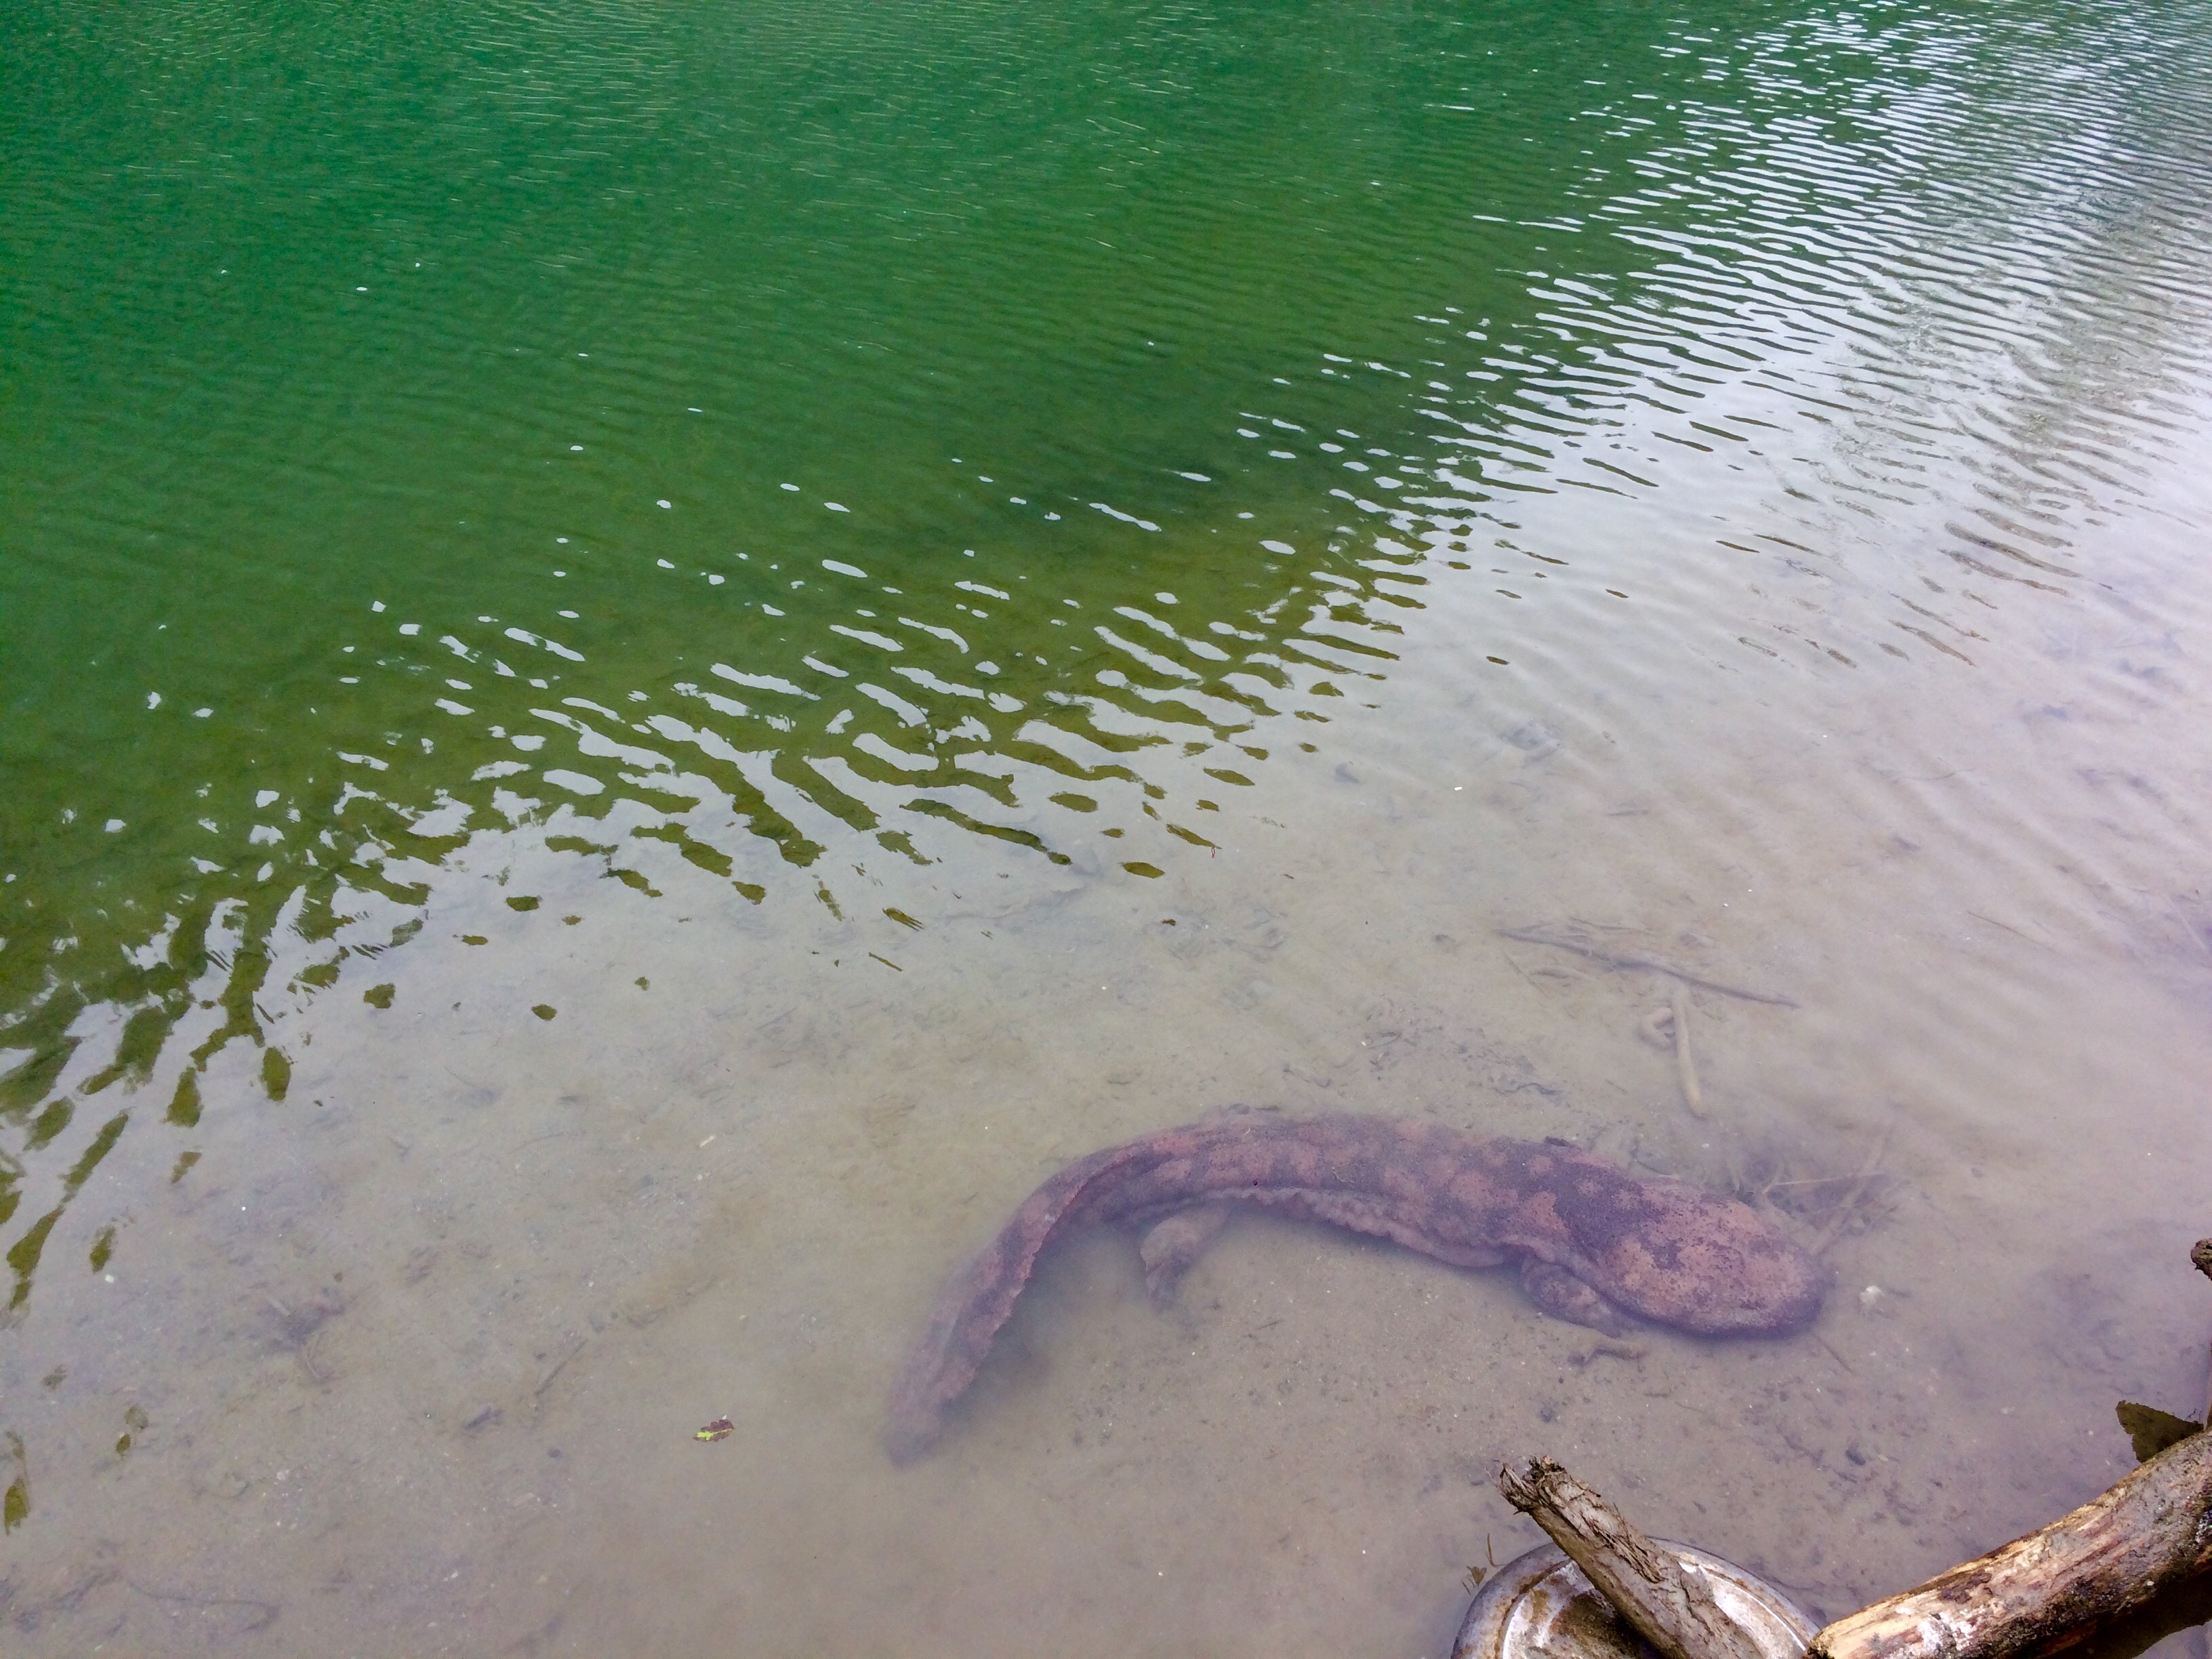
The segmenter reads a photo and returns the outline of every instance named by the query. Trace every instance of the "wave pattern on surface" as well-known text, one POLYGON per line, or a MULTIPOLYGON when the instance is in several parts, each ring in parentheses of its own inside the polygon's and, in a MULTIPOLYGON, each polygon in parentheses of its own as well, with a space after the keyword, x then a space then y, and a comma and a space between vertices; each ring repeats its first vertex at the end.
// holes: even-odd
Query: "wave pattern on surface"
POLYGON ((2159 451, 2201 438, 2208 97, 2201 8, 1816 9, 1543 25, 1511 40, 1506 13, 1296 29, 1172 5, 1055 21, 970 9, 957 62, 928 52, 938 11, 684 14, 677 53, 630 8, 491 8, 425 47, 381 9, 271 29, 214 4, 179 9, 128 49, 72 25, 46 46, 118 89, 67 113, 30 93, 4 128, 8 387, 27 438, 7 519, 15 702, 0 968, 0 1219, 20 1308, 57 1222, 138 1111, 191 1128, 206 1066, 241 1043, 281 1101, 285 1009, 363 974, 419 927, 428 871, 475 833, 529 823, 623 884, 654 895, 687 864, 752 901, 799 890, 841 920, 887 863, 1150 878, 1230 841, 1256 769, 1328 750, 1332 713, 1401 681, 1406 614, 1450 603, 1472 662, 1565 683, 1660 672, 1639 639, 1693 636, 1756 672, 1972 672, 2098 573, 2075 550, 2159 451), (183 77, 204 129, 156 155, 133 125, 149 76, 183 77), (306 60, 431 69, 377 96, 287 76, 306 60), (1793 571, 1822 596, 1795 613, 1762 586, 1793 571), (345 126, 373 137, 343 149, 300 137, 345 126), (1255 112, 1325 85, 1287 120, 1255 112))

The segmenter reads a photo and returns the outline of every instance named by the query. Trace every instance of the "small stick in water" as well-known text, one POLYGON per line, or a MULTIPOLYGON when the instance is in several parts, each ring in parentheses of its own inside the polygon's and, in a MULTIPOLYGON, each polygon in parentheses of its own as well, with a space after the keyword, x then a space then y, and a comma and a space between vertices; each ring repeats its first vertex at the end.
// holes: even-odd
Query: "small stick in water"
POLYGON ((1671 1010, 1674 1052, 1680 1085, 1686 1105, 1692 1115, 1701 1120, 1709 1117, 1692 1060, 1690 1036, 1690 1006, 1686 987, 1677 978, 1671 986, 1671 1010))
POLYGON ((1616 969, 1655 970, 1691 985, 1729 996, 1765 1004, 1795 1008, 1800 1005, 1787 996, 1750 989, 1701 976, 1662 957, 1615 951, 1601 946, 1583 934, 1567 929, 1530 927, 1500 928, 1502 937, 1565 950, 1616 969))
POLYGON ((1883 1128, 1867 1162, 1808 1251, 1817 1259, 1822 1257, 1850 1219, 1872 1179, 1877 1175, 1894 1126, 1893 1117, 1883 1128))

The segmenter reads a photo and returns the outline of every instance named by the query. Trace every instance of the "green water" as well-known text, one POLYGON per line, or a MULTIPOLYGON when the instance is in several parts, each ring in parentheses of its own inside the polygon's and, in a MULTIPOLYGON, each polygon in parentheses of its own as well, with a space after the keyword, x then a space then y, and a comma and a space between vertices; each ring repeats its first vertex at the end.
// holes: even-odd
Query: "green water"
MULTIPOLYGON (((418 896, 403 868, 489 823, 631 800, 654 822, 574 849, 639 887, 624 845, 658 837, 752 898, 799 883, 835 912, 854 858, 929 862, 954 838, 1058 863, 1085 837, 1142 876, 1212 848, 1208 823, 1286 744, 1319 748, 1337 704, 1395 665, 1392 616, 1483 550, 1516 576, 1472 610, 1469 660, 1516 672, 1528 596, 1572 572, 1497 533, 1516 493, 1656 488, 1632 468, 1585 458, 1630 404, 1695 405, 1707 385, 1875 341, 1865 388, 1911 399, 1942 375, 1916 343, 1977 337, 2039 285, 2022 246, 2091 258, 2157 238, 2167 184, 2194 164, 2174 122, 2202 12, 2090 7, 1182 4, 789 6, 748 2, 644 7, 149 5, 122 17, 31 3, 0 20, 0 1014, 9 1052, 0 1193, 20 1304, 53 1218, 113 1142, 133 1089, 187 1126, 211 1054, 263 1037, 264 980, 270 930, 329 934, 356 895, 418 896), (210 960, 228 975, 222 1024, 188 1048, 170 1036, 210 960), (1944 314, 1959 292, 1984 295, 1987 316, 1944 314)), ((1636 561, 1671 556, 1623 534, 1603 592, 1633 604, 1636 561)))
MULTIPOLYGON (((110 27, 50 8, 14 9, 4 27, 5 265, 0 265, 0 605, 7 677, 0 1003, 21 1062, 5 1085, 15 1133, 36 1152, 68 1127, 71 1023, 87 999, 142 1011, 93 1084, 183 1076, 161 1048, 217 909, 242 904, 246 956, 222 1039, 256 1035, 254 943, 302 887, 314 929, 343 884, 370 887, 410 816, 450 799, 490 805, 487 766, 552 756, 604 782, 610 767, 537 712, 567 698, 707 721, 825 816, 805 824, 720 757, 693 757, 728 792, 739 834, 678 835, 695 858, 756 890, 812 863, 841 823, 908 858, 950 817, 1050 853, 1054 807, 951 769, 954 748, 1005 750, 1039 716, 1123 756, 1141 741, 1232 745, 1245 708, 1311 689, 1310 666, 1263 662, 1171 732, 1098 734, 1084 708, 1041 702, 1061 687, 1094 694, 1103 613, 1172 590, 1185 617, 1273 638, 1304 573, 1262 544, 1342 551, 1341 512, 1312 481, 1324 435, 1356 454, 1420 445, 1414 398, 1449 295, 1454 356, 1530 327, 1528 270, 1569 246, 1586 281, 1629 252, 1524 220, 1573 211, 1621 159, 1597 113, 1701 75, 1641 12, 1097 9, 693 7, 275 14, 250 5, 158 9, 110 27), (826 750, 881 781, 937 787, 933 817, 887 822, 806 762, 826 750), (831 672, 890 656, 931 678, 839 701, 831 672), (715 663, 792 691, 720 684, 723 704, 702 705, 715 663)), ((1058 810, 1142 816, 1129 758, 1079 760, 1030 738, 1023 750, 1070 781, 1058 810)), ((1479 410, 1512 400, 1513 382, 1455 368, 1444 404, 1479 410)), ((1346 561, 1355 605, 1372 578, 1346 561)))
POLYGON ((1254 401, 1396 446, 1410 434, 1396 384, 1313 387, 1322 347, 1408 362, 1422 351, 1419 301, 1442 290, 1509 326, 1529 310, 1518 271, 1545 234, 1474 221, 1569 197, 1592 167, 1565 116, 1588 91, 1530 19, 1097 10, 1051 21, 1023 13, 699 8, 643 18, 629 9, 267 20, 248 8, 185 8, 118 40, 22 10, 9 24, 6 505, 10 1006, 32 994, 58 938, 92 939, 94 913, 239 890, 191 879, 191 857, 241 865, 251 797, 269 787, 307 815, 280 862, 329 820, 341 750, 439 749, 376 793, 403 803, 465 781, 531 702, 472 684, 479 719, 438 720, 429 704, 448 632, 480 653, 509 625, 560 636, 585 662, 503 646, 517 670, 604 700, 666 687, 718 659, 812 684, 799 658, 851 600, 818 562, 851 562, 945 623, 956 579, 1031 582, 1027 613, 969 626, 1017 696, 1066 677, 1036 670, 1045 606, 1146 594, 1170 574, 1210 617, 1273 592, 1257 532, 1312 532, 1327 520, 1233 434, 1254 401), (1087 505, 1100 499, 1165 527, 1163 553, 1087 505), (1199 563, 1172 532, 1231 538, 1199 563), (1377 21, 1410 38, 1385 52, 1366 40, 1377 21))

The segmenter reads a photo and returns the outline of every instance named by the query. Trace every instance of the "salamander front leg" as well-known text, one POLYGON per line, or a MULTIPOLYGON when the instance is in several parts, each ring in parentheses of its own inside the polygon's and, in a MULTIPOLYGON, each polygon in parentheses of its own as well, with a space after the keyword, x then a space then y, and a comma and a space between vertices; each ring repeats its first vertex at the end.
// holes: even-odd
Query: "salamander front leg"
POLYGON ((1520 1276, 1522 1290, 1539 1308, 1555 1318, 1599 1330, 1615 1338, 1626 1334, 1628 1323, 1621 1311, 1605 1297, 1565 1268, 1528 1255, 1521 1261, 1520 1276))
POLYGON ((1227 1204, 1201 1204, 1172 1213, 1152 1226, 1140 1240, 1139 1249, 1148 1292, 1156 1305, 1165 1306, 1175 1301, 1181 1277, 1221 1232, 1232 1216, 1233 1206, 1227 1204))

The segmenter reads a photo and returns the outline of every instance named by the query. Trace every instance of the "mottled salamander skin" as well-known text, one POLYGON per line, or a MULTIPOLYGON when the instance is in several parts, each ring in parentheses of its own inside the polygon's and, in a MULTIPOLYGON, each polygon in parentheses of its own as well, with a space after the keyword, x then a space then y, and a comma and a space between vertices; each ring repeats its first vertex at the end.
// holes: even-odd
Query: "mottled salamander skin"
POLYGON ((1438 1125, 1348 1115, 1291 1120, 1267 1114, 1170 1129, 1093 1153, 1055 1173, 1026 1199, 994 1240, 947 1283, 893 1388, 884 1445, 896 1462, 914 1462, 943 1434, 945 1411, 970 1385, 1048 1244, 1076 1226, 1103 1223, 1152 1229, 1143 1250, 1154 1294, 1164 1293, 1236 1206, 1248 1204, 1382 1237, 1457 1267, 1484 1267, 1518 1260, 1525 1288, 1546 1310, 1581 1323, 1617 1331, 1626 1315, 1693 1333, 1777 1335, 1802 1328, 1818 1313, 1825 1283, 1813 1259, 1747 1206, 1678 1181, 1638 1177, 1566 1144, 1476 1137, 1438 1125))

